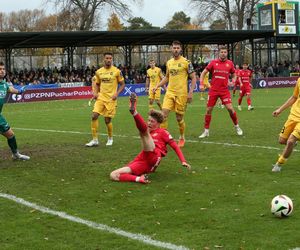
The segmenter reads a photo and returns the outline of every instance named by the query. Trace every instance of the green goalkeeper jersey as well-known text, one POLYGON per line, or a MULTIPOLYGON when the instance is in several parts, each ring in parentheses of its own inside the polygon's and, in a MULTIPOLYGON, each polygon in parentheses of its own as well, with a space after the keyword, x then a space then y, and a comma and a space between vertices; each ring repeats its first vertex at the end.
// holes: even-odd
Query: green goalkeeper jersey
POLYGON ((0 115, 2 111, 2 110, 5 100, 7 93, 9 89, 9 85, 7 84, 5 80, 1 80, 3 81, 0 81, 0 115))

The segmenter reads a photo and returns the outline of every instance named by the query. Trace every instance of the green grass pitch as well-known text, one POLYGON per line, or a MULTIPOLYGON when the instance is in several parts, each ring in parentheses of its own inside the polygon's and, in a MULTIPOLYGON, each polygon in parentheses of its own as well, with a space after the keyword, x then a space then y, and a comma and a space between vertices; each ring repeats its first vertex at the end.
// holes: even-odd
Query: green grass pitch
MULTIPOLYGON (((190 249, 281 249, 292 249, 300 246, 300 212, 299 208, 300 188, 299 147, 292 155, 281 173, 272 173, 271 168, 282 148, 277 142, 278 135, 288 115, 288 110, 276 118, 272 118, 272 111, 286 100, 293 93, 291 88, 266 90, 253 90, 253 105, 256 109, 250 112, 246 110, 246 99, 243 100, 243 111, 237 111, 240 125, 245 134, 240 138, 236 134, 226 109, 214 108, 209 138, 201 141, 197 138, 203 130, 205 103, 199 100, 199 94, 194 94, 194 102, 188 106, 185 118, 187 143, 183 150, 187 160, 194 168, 189 172, 181 166, 174 152, 170 151, 167 157, 163 159, 155 174, 149 175, 152 183, 148 185, 133 183, 116 183, 109 180, 109 172, 129 162, 140 150, 140 141, 132 118, 128 111, 128 98, 119 98, 117 114, 113 121, 114 127, 114 146, 106 147, 106 126, 100 117, 100 146, 95 148, 87 148, 83 146, 91 139, 90 130, 91 108, 87 106, 88 100, 60 101, 5 105, 3 113, 15 132, 20 151, 31 156, 30 162, 12 161, 6 140, 2 137, 0 144, 0 192, 11 194, 37 204, 81 218, 124 230, 133 233, 146 235, 155 240, 184 246, 190 249), (286 194, 294 200, 294 213, 287 219, 276 219, 270 212, 270 202, 276 194, 286 194)), ((86 226, 43 213, 0 197, 0 249, 157 249, 156 247, 110 233, 93 229, 86 226)), ((169 119, 169 131, 177 140, 178 131, 174 113, 171 113, 169 119)), ((146 97, 140 97, 137 110, 146 118, 148 107, 146 97)), ((237 107, 237 97, 233 97, 233 103, 237 107)))

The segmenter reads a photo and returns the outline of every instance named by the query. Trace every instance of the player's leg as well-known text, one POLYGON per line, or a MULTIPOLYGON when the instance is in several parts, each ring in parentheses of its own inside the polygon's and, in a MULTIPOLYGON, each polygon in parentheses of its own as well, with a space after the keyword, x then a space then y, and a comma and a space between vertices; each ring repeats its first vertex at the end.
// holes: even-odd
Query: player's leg
POLYGON ((167 129, 168 127, 168 118, 170 111, 175 110, 175 96, 171 95, 167 93, 166 93, 164 97, 162 108, 162 112, 164 116, 164 122, 160 124, 162 125, 159 127, 167 129))
POLYGON ((162 105, 159 99, 154 100, 156 101, 156 103, 160 110, 162 110, 162 105))
POLYGON ((240 90, 240 92, 238 100, 238 110, 241 111, 242 110, 241 105, 244 94, 242 90, 240 90))
POLYGON ((231 118, 235 128, 236 132, 239 136, 243 135, 243 132, 241 128, 239 127, 238 120, 236 112, 233 107, 230 96, 229 97, 225 95, 220 98, 222 98, 222 102, 225 106, 231 118))
POLYGON ((111 180, 115 181, 126 182, 137 182, 146 184, 151 182, 148 180, 148 176, 144 174, 138 175, 133 174, 132 171, 132 170, 129 166, 125 166, 125 167, 120 168, 111 172, 110 175, 111 180))
POLYGON ((28 160, 30 159, 30 157, 26 155, 20 154, 18 150, 16 139, 13 131, 10 127, 8 130, 2 133, 3 136, 7 138, 7 142, 12 152, 12 155, 13 159, 28 160))
POLYGON ((112 118, 110 117, 106 117, 104 118, 107 129, 108 139, 106 145, 107 146, 112 146, 113 144, 113 129, 112 118))
POLYGON ((287 120, 282 129, 279 135, 279 143, 282 144, 286 145, 283 151, 279 156, 276 163, 273 166, 272 170, 273 172, 277 172, 281 171, 281 168, 285 163, 292 152, 294 147, 296 143, 300 138, 299 134, 300 132, 300 123, 295 122, 290 120, 287 120))
POLYGON ((248 109, 250 111, 254 109, 252 105, 251 94, 251 90, 247 90, 246 95, 247 99, 248 109))
POLYGON ((237 84, 235 82, 233 89, 233 97, 234 97, 236 92, 237 86, 237 84))
POLYGON ((208 99, 207 103, 206 112, 204 120, 204 132, 198 137, 201 139, 209 136, 209 130, 212 117, 212 114, 214 106, 215 106, 218 99, 218 95, 209 92, 208 95, 208 99))
POLYGON ((185 129, 186 125, 184 119, 184 115, 187 105, 187 96, 178 96, 175 100, 175 107, 174 107, 176 115, 176 118, 178 125, 180 137, 179 136, 178 146, 180 147, 184 147, 185 141, 185 129))
POLYGON ((150 98, 152 99, 149 99, 149 110, 151 110, 155 107, 153 107, 154 99, 150 98))
POLYGON ((98 146, 99 144, 98 139, 98 135, 99 123, 98 121, 99 113, 95 112, 92 113, 91 126, 92 140, 88 143, 84 144, 88 147, 98 146))

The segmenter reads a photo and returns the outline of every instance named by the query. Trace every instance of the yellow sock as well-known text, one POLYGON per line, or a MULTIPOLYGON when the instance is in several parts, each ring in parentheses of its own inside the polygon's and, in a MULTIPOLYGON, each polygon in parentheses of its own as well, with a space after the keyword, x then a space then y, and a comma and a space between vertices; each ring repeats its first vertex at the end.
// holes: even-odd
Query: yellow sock
POLYGON ((112 138, 113 134, 113 125, 111 121, 110 123, 106 124, 107 128, 107 133, 109 138, 112 138))
POLYGON ((167 129, 168 127, 168 120, 164 120, 163 123, 160 124, 160 128, 162 128, 167 129))
POLYGON ((184 120, 180 120, 182 121, 178 122, 179 130, 181 138, 184 138, 185 130, 185 121, 184 120))
POLYGON ((149 110, 153 110, 153 104, 149 104, 149 110))
POLYGON ((279 165, 282 165, 288 160, 285 158, 281 155, 279 155, 279 157, 277 161, 278 166, 279 165))
POLYGON ((98 120, 92 120, 91 123, 91 127, 92 135, 93 139, 98 139, 98 129, 99 125, 98 120))

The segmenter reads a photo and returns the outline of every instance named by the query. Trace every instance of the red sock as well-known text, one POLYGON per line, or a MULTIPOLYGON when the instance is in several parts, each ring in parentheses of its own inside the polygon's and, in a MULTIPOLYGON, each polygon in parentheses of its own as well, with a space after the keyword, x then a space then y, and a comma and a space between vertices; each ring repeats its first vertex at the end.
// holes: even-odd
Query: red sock
POLYGON ((124 173, 122 174, 120 174, 119 179, 119 181, 124 182, 135 182, 137 177, 138 177, 138 176, 130 174, 124 173))
POLYGON ((238 105, 241 105, 242 99, 243 97, 240 96, 238 100, 238 105))
POLYGON ((147 130, 147 125, 144 120, 142 116, 138 113, 137 114, 133 116, 136 124, 136 126, 141 133, 145 133, 147 130))
POLYGON ((205 117, 205 124, 204 125, 205 129, 209 129, 212 116, 211 114, 206 114, 205 117))
POLYGON ((247 98, 247 103, 249 107, 251 104, 251 98, 249 98, 251 97, 247 98))
POLYGON ((235 126, 236 125, 238 124, 238 119, 235 111, 234 113, 230 113, 230 116, 235 126))

